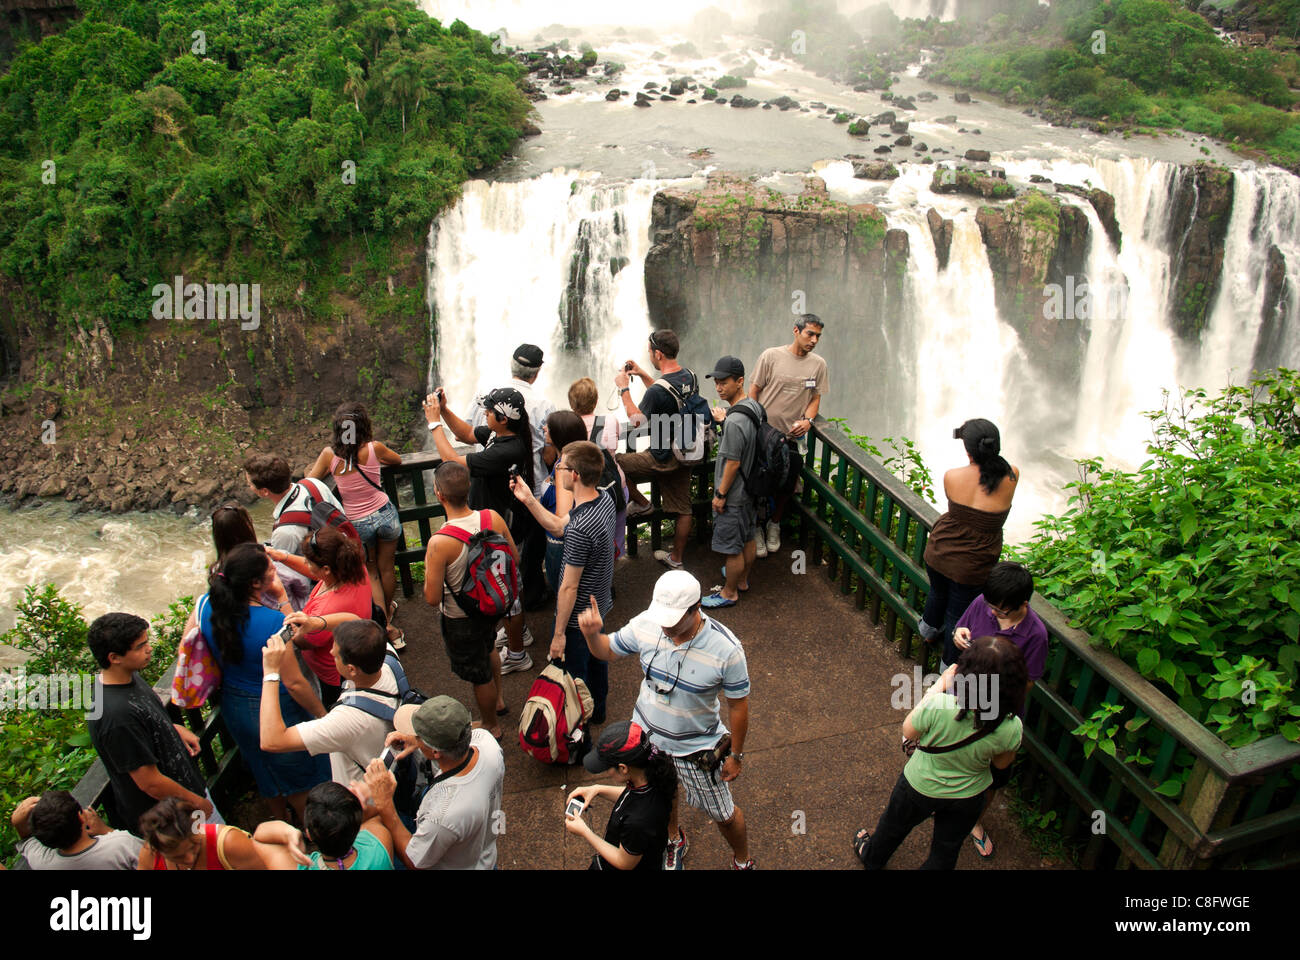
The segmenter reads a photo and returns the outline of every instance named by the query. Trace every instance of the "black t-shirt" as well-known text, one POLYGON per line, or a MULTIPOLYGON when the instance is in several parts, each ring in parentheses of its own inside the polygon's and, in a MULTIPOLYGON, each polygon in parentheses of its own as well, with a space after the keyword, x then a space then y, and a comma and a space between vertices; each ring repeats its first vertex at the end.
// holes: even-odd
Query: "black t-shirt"
MULTIPOLYGON (((668 826, 671 810, 671 798, 647 784, 638 788, 627 787, 616 802, 610 816, 604 838, 612 847, 625 849, 628 853, 641 855, 641 859, 634 869, 640 871, 662 871, 663 854, 668 842, 668 826)), ((612 870, 616 869, 597 854, 593 860, 592 869, 612 870)))
POLYGON ((513 463, 519 470, 520 476, 526 479, 524 464, 532 461, 531 446, 518 436, 497 436, 486 425, 474 428, 474 439, 486 449, 465 455, 471 479, 467 505, 473 510, 492 509, 505 519, 518 546, 533 523, 532 515, 515 497, 509 487, 509 468, 513 463))
POLYGON ((108 772, 124 827, 137 833, 139 817, 158 802, 136 786, 129 773, 144 766, 156 766, 160 772, 199 796, 204 796, 206 788, 202 776, 178 735, 169 716, 149 684, 136 673, 131 684, 101 685, 102 716, 88 721, 91 740, 108 772))
MULTIPOLYGON (((656 384, 648 388, 643 396, 638 408, 647 418, 657 415, 675 415, 679 413, 678 403, 668 391, 660 385, 656 384)), ((657 378, 667 380, 685 398, 695 378, 690 370, 684 368, 669 374, 664 374, 657 378)), ((660 448, 652 445, 649 449, 654 457, 662 463, 672 459, 671 447, 660 448)), ((652 438, 662 438, 669 435, 668 431, 654 430, 649 426, 650 420, 642 430, 648 429, 652 438)))

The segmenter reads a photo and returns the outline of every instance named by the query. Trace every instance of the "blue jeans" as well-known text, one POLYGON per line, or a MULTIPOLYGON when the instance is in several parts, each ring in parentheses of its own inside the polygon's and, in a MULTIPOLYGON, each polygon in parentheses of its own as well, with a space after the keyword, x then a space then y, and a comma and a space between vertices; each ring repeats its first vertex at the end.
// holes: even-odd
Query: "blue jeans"
MULTIPOLYGON (((285 796, 306 791, 318 784, 329 780, 331 775, 328 753, 313 757, 305 751, 271 754, 260 749, 260 694, 250 694, 228 686, 221 690, 220 703, 223 718, 245 761, 251 769, 260 794, 265 797, 285 796)), ((289 695, 286 689, 280 684, 279 692, 282 717, 287 727, 312 719, 289 695)))
POLYGON ((378 510, 357 520, 349 519, 358 533, 364 546, 368 548, 373 547, 379 539, 388 542, 398 540, 402 531, 397 510, 390 501, 378 510))
POLYGON ((952 635, 957 623, 970 605, 983 592, 983 584, 977 585, 962 584, 952 580, 927 564, 931 586, 918 631, 927 640, 938 638, 943 644, 943 660, 948 663, 956 663, 959 653, 952 642, 952 635))
POLYGON ((587 684, 593 699, 592 723, 603 723, 605 719, 605 709, 608 690, 608 663, 591 655, 586 640, 580 629, 570 627, 565 629, 566 646, 564 663, 567 671, 574 676, 582 679, 587 684))

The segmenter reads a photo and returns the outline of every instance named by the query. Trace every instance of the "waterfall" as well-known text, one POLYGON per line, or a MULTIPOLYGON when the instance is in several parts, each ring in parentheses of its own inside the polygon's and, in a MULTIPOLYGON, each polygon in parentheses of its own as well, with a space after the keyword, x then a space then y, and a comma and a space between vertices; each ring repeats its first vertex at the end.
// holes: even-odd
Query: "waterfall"
POLYGON ((431 230, 429 245, 430 308, 434 331, 430 386, 443 385, 453 411, 463 413, 477 392, 508 381, 511 351, 522 341, 539 344, 547 357, 537 385, 559 408, 567 408, 567 388, 577 377, 592 376, 604 396, 617 366, 631 356, 641 361, 648 325, 643 266, 649 247, 651 200, 659 184, 649 179, 607 184, 596 175, 555 171, 530 180, 517 182, 470 181, 457 205, 442 215, 431 230))

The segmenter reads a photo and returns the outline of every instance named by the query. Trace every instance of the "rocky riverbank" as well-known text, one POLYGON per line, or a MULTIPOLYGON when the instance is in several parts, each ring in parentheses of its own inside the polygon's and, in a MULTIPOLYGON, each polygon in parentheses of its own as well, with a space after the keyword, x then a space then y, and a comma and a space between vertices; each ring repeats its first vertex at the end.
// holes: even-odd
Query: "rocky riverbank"
POLYGON ((329 438, 333 411, 345 400, 360 400, 369 408, 378 436, 399 450, 408 443, 429 363, 428 316, 390 312, 387 301, 423 301, 424 246, 413 241, 403 252, 401 270, 371 279, 379 295, 366 304, 338 297, 326 316, 289 301, 263 303, 257 329, 244 330, 240 320, 153 320, 138 330, 113 336, 102 323, 73 330, 31 310, 21 291, 9 286, 0 292, 0 320, 19 368, 0 390, 0 497, 15 505, 31 497, 62 499, 96 511, 208 509, 226 499, 251 499, 240 465, 250 450, 281 453, 299 471, 312 461, 329 438))

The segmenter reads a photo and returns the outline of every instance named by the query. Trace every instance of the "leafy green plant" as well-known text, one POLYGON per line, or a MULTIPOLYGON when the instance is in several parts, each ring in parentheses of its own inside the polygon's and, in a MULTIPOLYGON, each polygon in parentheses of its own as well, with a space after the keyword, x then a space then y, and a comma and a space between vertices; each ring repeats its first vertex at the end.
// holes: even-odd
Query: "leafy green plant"
POLYGON ((844 418, 828 418, 828 422, 834 424, 846 433, 853 442, 870 455, 881 461, 882 465, 905 483, 918 495, 929 502, 933 502, 935 497, 933 476, 914 441, 909 438, 886 437, 882 442, 888 445, 892 452, 886 456, 868 435, 855 433, 844 418))
POLYGON ((1300 648, 1300 516, 1294 506, 1295 478, 1300 470, 1300 378, 1295 371, 1279 370, 1209 398, 1203 389, 1187 390, 1147 416, 1153 425, 1150 459, 1134 472, 1107 468, 1098 460, 1080 461, 1081 472, 1064 515, 1041 519, 1037 536, 1013 553, 1035 573, 1037 588, 1082 628, 1163 689, 1185 710, 1235 748, 1274 734, 1300 742, 1300 706, 1295 695, 1300 648))

